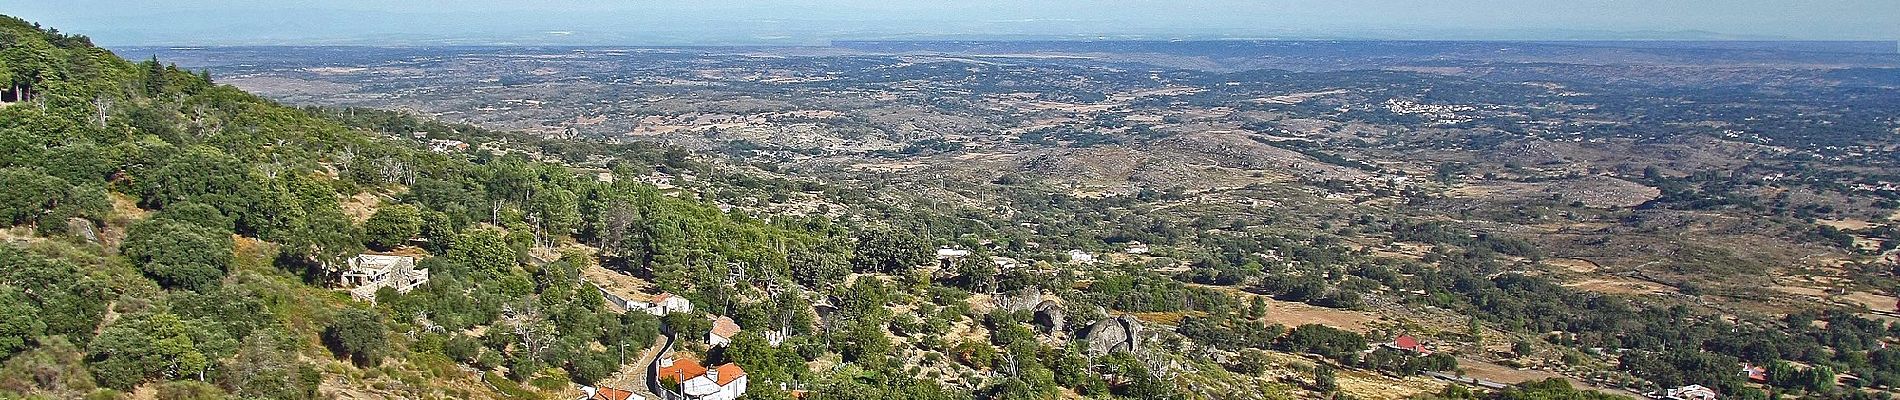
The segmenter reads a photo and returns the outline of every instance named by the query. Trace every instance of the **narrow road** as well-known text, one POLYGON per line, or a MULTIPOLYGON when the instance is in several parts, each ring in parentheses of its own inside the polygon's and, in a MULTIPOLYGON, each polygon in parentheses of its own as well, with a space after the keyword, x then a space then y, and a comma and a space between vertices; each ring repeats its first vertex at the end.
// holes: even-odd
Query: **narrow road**
POLYGON ((655 338, 651 345, 641 350, 636 362, 632 364, 642 366, 634 369, 634 373, 626 379, 621 381, 627 389, 652 398, 659 397, 648 391, 646 383, 652 370, 644 366, 656 365, 659 357, 663 355, 669 339, 663 336, 655 338))
POLYGON ((662 321, 660 329, 664 342, 647 365, 644 374, 644 380, 647 391, 660 400, 686 400, 684 396, 662 387, 657 376, 659 367, 658 362, 661 356, 668 352, 675 342, 676 334, 662 321))

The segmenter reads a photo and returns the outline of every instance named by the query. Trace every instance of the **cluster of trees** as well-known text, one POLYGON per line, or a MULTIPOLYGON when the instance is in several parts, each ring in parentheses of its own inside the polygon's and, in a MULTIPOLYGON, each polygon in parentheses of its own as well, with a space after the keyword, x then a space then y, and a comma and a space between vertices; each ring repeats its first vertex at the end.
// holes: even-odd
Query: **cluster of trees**
POLYGON ((577 279, 586 257, 573 256, 538 266, 524 266, 527 248, 581 232, 582 220, 580 192, 591 190, 564 167, 491 152, 465 157, 433 154, 399 142, 379 140, 303 111, 288 109, 156 61, 128 63, 78 37, 56 34, 10 17, 0 21, 0 79, 35 93, 0 109, 0 185, 0 226, 32 226, 53 239, 30 250, 0 245, 0 310, 0 360, 6 361, 0 392, 71 399, 100 389, 123 390, 160 382, 160 393, 315 399, 319 368, 302 357, 307 342, 321 342, 338 356, 368 368, 424 354, 489 369, 504 367, 523 380, 554 366, 577 382, 593 382, 620 368, 620 345, 644 349, 657 332, 657 321, 638 313, 624 316, 608 312, 598 293, 577 279), (347 257, 369 248, 389 250, 414 244, 443 256, 425 259, 435 279, 409 295, 384 290, 372 309, 298 296, 322 292, 347 257), (365 192, 399 193, 360 226, 343 211, 343 198, 365 192), (114 211, 115 196, 152 213, 114 211), (489 327, 481 338, 455 333, 476 326, 489 327), (108 241, 106 229, 124 229, 123 242, 108 241), (301 275, 303 283, 272 277, 281 271, 301 275))
POLYGON ((1568 380, 1561 378, 1549 378, 1544 380, 1521 383, 1505 390, 1487 393, 1474 391, 1462 385, 1449 385, 1438 394, 1413 397, 1417 400, 1624 400, 1628 397, 1602 392, 1575 388, 1568 380))

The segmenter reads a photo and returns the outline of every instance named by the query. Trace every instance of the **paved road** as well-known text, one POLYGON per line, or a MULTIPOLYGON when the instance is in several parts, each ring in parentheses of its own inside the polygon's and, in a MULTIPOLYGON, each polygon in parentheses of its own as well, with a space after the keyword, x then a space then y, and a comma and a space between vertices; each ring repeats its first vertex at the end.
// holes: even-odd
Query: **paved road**
POLYGON ((648 392, 656 395, 655 397, 661 400, 686 400, 684 396, 662 387, 657 376, 659 356, 669 352, 676 338, 674 332, 662 322, 660 328, 664 342, 658 349, 655 356, 648 364, 643 375, 646 388, 648 392))

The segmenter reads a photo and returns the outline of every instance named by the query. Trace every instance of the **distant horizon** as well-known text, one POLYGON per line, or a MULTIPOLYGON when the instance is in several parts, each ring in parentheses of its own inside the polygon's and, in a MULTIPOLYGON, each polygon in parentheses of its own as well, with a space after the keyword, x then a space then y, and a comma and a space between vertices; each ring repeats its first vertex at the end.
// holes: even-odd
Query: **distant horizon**
POLYGON ((1830 47, 1826 49, 1775 49, 1831 53, 1900 54, 1900 40, 1852 40, 1676 39, 1571 39, 1567 40, 1513 39, 1316 39, 1295 38, 1275 39, 1224 38, 1190 39, 1130 39, 992 38, 988 39, 841 39, 819 44, 688 44, 666 45, 614 44, 329 44, 141 45, 109 46, 110 48, 142 50, 151 49, 186 50, 199 49, 272 48, 379 48, 386 49, 465 48, 526 49, 543 48, 572 49, 694 49, 793 48, 839 48, 854 44, 936 44, 940 45, 1017 44, 1209 43, 1511 43, 1579 46, 1586 47, 1661 48, 1685 48, 1719 50, 1739 50, 1762 49, 1766 47, 1745 45, 1820 45, 1830 47), (1655 47, 1643 45, 1678 44, 1683 46, 1655 47))
POLYGON ((1321 3, 1298 0, 1084 0, 1041 2, 986 0, 946 3, 893 0, 788 0, 768 3, 740 0, 703 0, 689 3, 643 2, 628 0, 551 0, 529 3, 499 0, 416 0, 396 2, 369 0, 276 0, 265 2, 238 0, 20 0, 0 11, 66 32, 88 35, 104 46, 364 45, 590 45, 613 46, 750 45, 825 45, 833 41, 1027 39, 1228 40, 1376 40, 1589 41, 1601 40, 1900 41, 1900 2, 1885 0, 1833 0, 1817 2, 1770 0, 1657 0, 1642 2, 1610 0, 1462 0, 1424 4, 1393 0, 1343 0, 1321 3))

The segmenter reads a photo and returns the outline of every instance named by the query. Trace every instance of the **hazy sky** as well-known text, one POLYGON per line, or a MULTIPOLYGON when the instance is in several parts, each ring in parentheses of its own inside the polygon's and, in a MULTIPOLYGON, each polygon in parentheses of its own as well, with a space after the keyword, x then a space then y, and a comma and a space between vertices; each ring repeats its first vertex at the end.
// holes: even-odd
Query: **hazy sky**
POLYGON ((1352 38, 1407 39, 1614 39, 1637 38, 1716 39, 1900 39, 1900 0, 1164 0, 1083 0, 798 0, 776 1, 683 0, 0 0, 0 11, 67 31, 88 34, 104 45, 325 44, 819 44, 835 39, 967 38, 1352 38))

